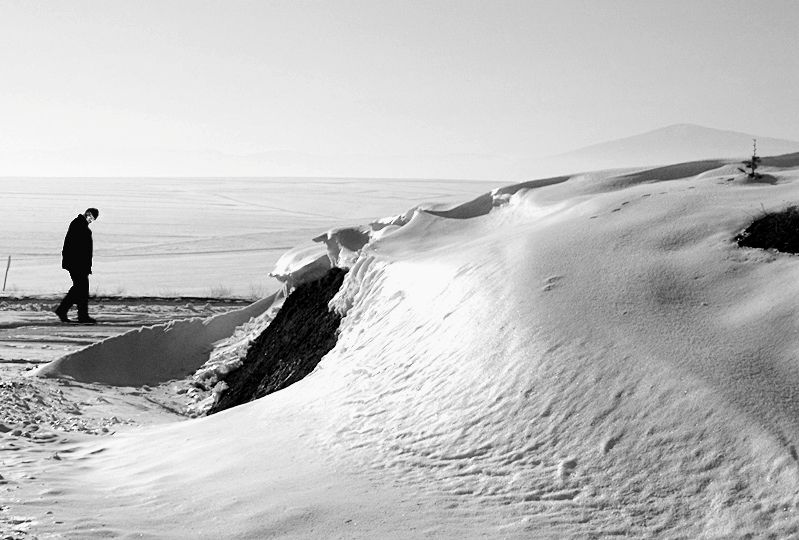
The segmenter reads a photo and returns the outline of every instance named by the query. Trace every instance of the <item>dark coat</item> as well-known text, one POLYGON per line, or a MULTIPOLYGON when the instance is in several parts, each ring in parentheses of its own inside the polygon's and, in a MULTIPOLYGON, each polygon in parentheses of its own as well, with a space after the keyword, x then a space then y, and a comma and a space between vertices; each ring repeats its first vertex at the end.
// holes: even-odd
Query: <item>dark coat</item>
POLYGON ((62 268, 75 273, 88 275, 92 273, 92 264, 93 246, 92 233, 89 227, 89 224, 84 215, 78 215, 70 224, 65 238, 62 253, 62 268))

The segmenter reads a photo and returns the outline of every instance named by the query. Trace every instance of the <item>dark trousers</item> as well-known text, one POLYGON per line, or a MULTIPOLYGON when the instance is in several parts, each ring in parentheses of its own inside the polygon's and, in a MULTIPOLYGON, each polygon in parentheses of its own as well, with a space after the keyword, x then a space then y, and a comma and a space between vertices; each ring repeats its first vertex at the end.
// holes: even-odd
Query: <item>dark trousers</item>
POLYGON ((56 312, 66 315, 74 303, 77 307, 79 320, 88 316, 89 280, 88 274, 74 272, 70 270, 70 276, 72 280, 73 284, 64 298, 56 312))

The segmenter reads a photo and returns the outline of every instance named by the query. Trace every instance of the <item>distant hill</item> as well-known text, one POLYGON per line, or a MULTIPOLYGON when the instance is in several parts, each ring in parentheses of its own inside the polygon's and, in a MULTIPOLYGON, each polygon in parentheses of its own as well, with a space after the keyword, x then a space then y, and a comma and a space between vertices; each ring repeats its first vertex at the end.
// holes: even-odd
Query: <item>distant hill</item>
POLYGON ((371 177, 488 180, 506 183, 595 170, 663 165, 720 158, 743 159, 751 155, 753 138, 757 139, 758 155, 769 156, 799 152, 799 142, 715 129, 689 124, 677 124, 642 134, 589 146, 554 156, 530 158, 491 154, 325 155, 282 150, 236 155, 210 150, 188 150, 156 148, 123 149, 110 146, 73 148, 68 150, 11 152, 0 149, 0 176, 184 176, 371 177))
POLYGON ((719 158, 742 159, 751 155, 753 139, 757 139, 757 155, 768 156, 799 152, 799 142, 788 140, 764 137, 744 133, 714 129, 692 124, 676 124, 642 134, 588 146, 562 154, 529 161, 522 163, 518 172, 533 177, 539 177, 544 175, 606 169, 656 165, 663 165, 719 158))

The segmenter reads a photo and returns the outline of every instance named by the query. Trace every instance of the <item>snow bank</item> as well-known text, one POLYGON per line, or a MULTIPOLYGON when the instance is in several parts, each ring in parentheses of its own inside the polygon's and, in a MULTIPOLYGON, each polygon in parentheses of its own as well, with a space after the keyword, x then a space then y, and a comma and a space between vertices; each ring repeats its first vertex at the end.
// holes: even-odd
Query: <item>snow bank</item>
POLYGON ((244 308, 205 319, 197 318, 140 328, 95 343, 28 372, 27 376, 56 377, 121 386, 153 385, 190 375, 206 363, 214 343, 231 335, 235 328, 258 316, 271 307, 277 298, 275 294, 244 308))
MULTIPOLYGON (((733 236, 760 210, 799 200, 799 168, 770 168, 775 184, 745 184, 723 164, 695 164, 638 171, 604 171, 546 183, 511 186, 450 209, 418 208, 390 233, 361 245, 345 283, 330 305, 344 315, 337 343, 307 378, 275 394, 200 420, 145 433, 110 438, 78 455, 82 510, 65 527, 104 509, 94 528, 162 537, 165 529, 188 538, 200 526, 205 537, 251 538, 277 534, 302 538, 531 538, 789 538, 799 535, 799 377, 796 355, 799 345, 799 266, 795 257, 736 247, 733 236), (110 489, 118 494, 111 509, 102 505, 110 489)), ((62 506, 62 491, 42 492, 38 505, 62 506)))
POLYGON ((275 278, 283 284, 283 292, 286 297, 293 289, 299 285, 319 278, 332 268, 326 245, 312 244, 302 244, 290 250, 280 257, 270 275, 275 278))
POLYGON ((745 184, 722 162, 701 162, 634 172, 589 174, 543 186, 515 186, 472 201, 452 213, 419 212, 404 228, 366 247, 331 306, 345 314, 339 343, 320 365, 317 382, 337 389, 325 402, 332 419, 324 441, 360 458, 364 467, 394 469, 410 483, 480 501, 485 509, 512 508, 502 534, 521 537, 532 530, 543 537, 618 534, 633 536, 721 538, 771 533, 784 538, 799 532, 799 471, 797 453, 799 442, 799 372, 796 368, 799 267, 793 257, 736 248, 732 238, 760 209, 799 199, 799 170, 768 168, 775 184, 745 184), (550 520, 569 515, 553 530, 550 520))

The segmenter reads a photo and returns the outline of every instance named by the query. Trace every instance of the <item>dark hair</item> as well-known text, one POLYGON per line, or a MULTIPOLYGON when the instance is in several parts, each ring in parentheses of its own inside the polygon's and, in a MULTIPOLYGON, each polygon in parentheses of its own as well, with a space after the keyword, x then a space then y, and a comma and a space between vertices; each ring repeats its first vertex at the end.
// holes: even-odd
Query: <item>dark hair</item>
POLYGON ((95 208, 88 208, 85 213, 87 213, 85 214, 91 213, 95 220, 98 219, 99 215, 99 210, 95 208))

